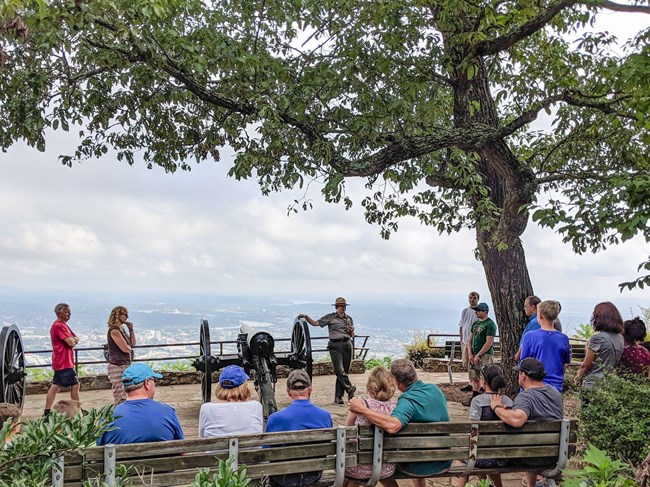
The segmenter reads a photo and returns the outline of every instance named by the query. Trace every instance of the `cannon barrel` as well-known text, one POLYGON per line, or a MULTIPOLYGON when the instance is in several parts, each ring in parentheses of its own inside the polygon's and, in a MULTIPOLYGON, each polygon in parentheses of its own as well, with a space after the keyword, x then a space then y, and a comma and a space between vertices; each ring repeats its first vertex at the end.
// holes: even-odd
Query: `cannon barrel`
POLYGON ((272 355, 274 350, 274 340, 272 335, 268 332, 255 330, 251 325, 242 325, 239 333, 247 335, 246 341, 251 354, 254 356, 263 357, 268 357, 272 355))

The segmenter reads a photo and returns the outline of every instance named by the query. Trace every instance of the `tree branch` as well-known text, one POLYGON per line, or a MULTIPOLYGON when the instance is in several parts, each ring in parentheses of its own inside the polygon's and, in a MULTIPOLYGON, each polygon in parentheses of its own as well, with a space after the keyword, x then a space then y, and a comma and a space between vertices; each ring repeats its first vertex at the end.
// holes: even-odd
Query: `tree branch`
POLYGON ((523 24, 504 36, 492 40, 488 40, 478 43, 470 54, 481 56, 492 55, 505 50, 509 48, 518 42, 530 36, 536 32, 542 29, 559 13, 566 8, 579 3, 579 0, 559 0, 543 10, 534 18, 523 24))
POLYGON ((609 10, 621 12, 641 13, 650 14, 650 6, 636 5, 621 4, 617 3, 607 0, 602 0, 596 4, 596 6, 609 10))

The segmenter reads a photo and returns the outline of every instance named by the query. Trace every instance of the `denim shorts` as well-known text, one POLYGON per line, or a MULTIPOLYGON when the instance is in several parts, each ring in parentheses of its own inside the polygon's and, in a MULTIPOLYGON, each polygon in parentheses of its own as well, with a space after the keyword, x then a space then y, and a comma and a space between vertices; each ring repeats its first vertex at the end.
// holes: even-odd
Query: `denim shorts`
POLYGON ((63 387, 70 387, 78 383, 77 375, 74 368, 68 368, 53 372, 55 373, 52 382, 54 384, 63 387))

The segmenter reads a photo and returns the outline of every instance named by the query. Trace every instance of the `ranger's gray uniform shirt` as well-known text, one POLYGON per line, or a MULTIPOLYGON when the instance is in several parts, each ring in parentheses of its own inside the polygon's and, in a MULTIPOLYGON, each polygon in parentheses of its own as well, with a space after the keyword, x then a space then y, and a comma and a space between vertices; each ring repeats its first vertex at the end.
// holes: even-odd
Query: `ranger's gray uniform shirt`
POLYGON ((350 338, 350 335, 348 331, 348 326, 353 326, 353 321, 351 317, 346 314, 342 317, 335 312, 333 312, 324 316, 318 320, 320 327, 328 326, 329 339, 333 340, 337 340, 345 338, 350 338))

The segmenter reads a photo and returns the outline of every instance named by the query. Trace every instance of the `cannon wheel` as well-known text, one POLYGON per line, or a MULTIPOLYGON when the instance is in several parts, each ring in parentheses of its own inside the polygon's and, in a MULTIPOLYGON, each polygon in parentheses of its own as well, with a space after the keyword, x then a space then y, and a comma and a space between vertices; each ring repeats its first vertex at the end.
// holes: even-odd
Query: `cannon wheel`
POLYGON ((25 361, 23 345, 20 333, 16 325, 11 325, 3 327, 0 336, 0 350, 2 359, 0 365, 0 402, 5 402, 15 404, 22 410, 24 401, 25 383, 25 361))
POLYGON ((202 399, 204 404, 211 401, 212 371, 210 366, 211 356, 210 334, 208 322, 207 320, 202 320, 200 330, 200 355, 202 359, 203 374, 201 380, 202 399))
POLYGON ((307 322, 302 319, 297 319, 294 324, 291 339, 291 353, 293 357, 295 357, 299 366, 307 371, 311 379, 312 376, 313 368, 312 350, 309 330, 307 322))

